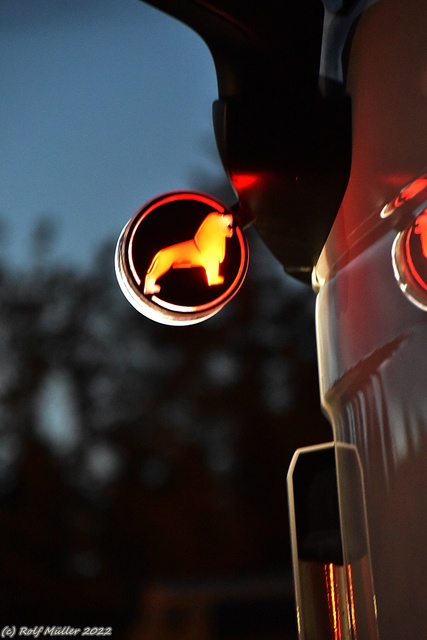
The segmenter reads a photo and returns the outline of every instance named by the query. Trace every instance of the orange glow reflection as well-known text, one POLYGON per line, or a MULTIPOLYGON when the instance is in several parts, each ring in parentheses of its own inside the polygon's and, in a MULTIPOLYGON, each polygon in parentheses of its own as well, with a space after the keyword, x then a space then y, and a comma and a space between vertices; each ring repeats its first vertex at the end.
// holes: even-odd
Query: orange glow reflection
POLYGON ((337 586, 337 579, 335 575, 335 567, 333 563, 325 564, 325 571, 326 589, 328 600, 328 606, 330 614, 331 626, 334 640, 339 640, 342 638, 341 627, 339 595, 337 586))
POLYGON ((144 295, 150 295, 158 293, 161 288, 157 281, 172 268, 185 268, 202 267, 205 271, 208 286, 217 285, 224 283, 224 277, 219 274, 220 266, 224 260, 226 251, 226 239, 233 236, 233 215, 212 211, 205 218, 193 238, 177 244, 166 247, 157 252, 150 265, 147 272, 144 285, 144 295))
POLYGON ((350 622, 355 638, 357 638, 356 613, 355 599, 354 586, 353 574, 351 565, 349 563, 347 566, 348 596, 349 598, 349 606, 350 622))
POLYGON ((324 564, 324 571, 331 636, 335 640, 349 640, 357 637, 356 624, 356 613, 354 587, 352 568, 350 564, 344 565, 337 565, 333 563, 324 564))

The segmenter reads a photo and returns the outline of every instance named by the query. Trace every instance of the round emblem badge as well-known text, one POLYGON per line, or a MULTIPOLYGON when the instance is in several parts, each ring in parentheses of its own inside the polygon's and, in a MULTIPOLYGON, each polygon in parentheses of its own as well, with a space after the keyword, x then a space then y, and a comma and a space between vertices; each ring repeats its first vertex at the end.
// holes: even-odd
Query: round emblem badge
POLYGON ((411 301, 423 310, 427 310, 427 207, 408 224, 406 228, 398 234, 394 242, 392 251, 394 272, 397 279, 402 290, 411 301))
POLYGON ((140 312, 151 319, 164 324, 175 325, 188 325, 203 321, 218 312, 238 291, 247 273, 249 255, 247 241, 242 228, 231 210, 213 197, 201 193, 180 191, 164 194, 150 201, 141 208, 124 228, 117 244, 115 264, 118 281, 124 294, 132 305, 140 312))

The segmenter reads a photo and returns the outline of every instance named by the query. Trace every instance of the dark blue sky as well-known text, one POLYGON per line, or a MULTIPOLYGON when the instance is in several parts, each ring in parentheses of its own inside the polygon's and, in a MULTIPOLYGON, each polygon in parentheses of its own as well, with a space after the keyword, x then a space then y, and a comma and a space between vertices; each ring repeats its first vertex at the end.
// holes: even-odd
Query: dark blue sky
POLYGON ((2 88, 0 106, 0 217, 6 222, 8 234, 0 249, 12 260, 23 266, 29 261, 28 243, 35 220, 42 214, 52 214, 58 222, 59 240, 55 255, 66 262, 87 265, 91 260, 95 249, 103 239, 117 236, 126 222, 147 199, 167 190, 193 187, 192 176, 195 167, 217 176, 223 173, 208 149, 214 147, 211 120, 211 105, 217 94, 213 63, 207 48, 197 35, 180 23, 137 0, 2 0, 0 11, 0 75, 2 88))

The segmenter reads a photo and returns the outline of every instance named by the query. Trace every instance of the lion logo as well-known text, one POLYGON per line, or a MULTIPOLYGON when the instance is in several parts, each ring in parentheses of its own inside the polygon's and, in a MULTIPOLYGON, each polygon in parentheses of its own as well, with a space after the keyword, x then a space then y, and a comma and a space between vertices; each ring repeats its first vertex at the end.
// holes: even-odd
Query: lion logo
POLYGON ((144 285, 144 295, 157 294, 161 288, 157 281, 172 268, 186 268, 201 267, 205 270, 208 286, 217 285, 224 283, 224 277, 219 274, 219 268, 225 257, 226 249, 226 239, 233 236, 233 216, 229 214, 221 214, 213 211, 208 214, 192 239, 161 249, 154 257, 147 272, 144 285))

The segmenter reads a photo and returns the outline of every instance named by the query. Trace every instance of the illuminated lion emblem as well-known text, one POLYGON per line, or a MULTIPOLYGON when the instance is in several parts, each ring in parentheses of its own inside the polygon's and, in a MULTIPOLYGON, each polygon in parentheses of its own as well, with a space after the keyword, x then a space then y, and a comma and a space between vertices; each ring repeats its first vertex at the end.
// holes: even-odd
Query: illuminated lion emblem
POLYGON ((229 214, 222 214, 211 211, 203 221, 196 233, 194 238, 165 248, 159 251, 154 257, 147 272, 144 285, 144 295, 159 293, 161 287, 156 281, 172 268, 184 268, 201 267, 205 270, 208 286, 224 283, 224 278, 219 273, 219 268, 225 257, 226 247, 226 239, 233 236, 233 216, 229 214))

